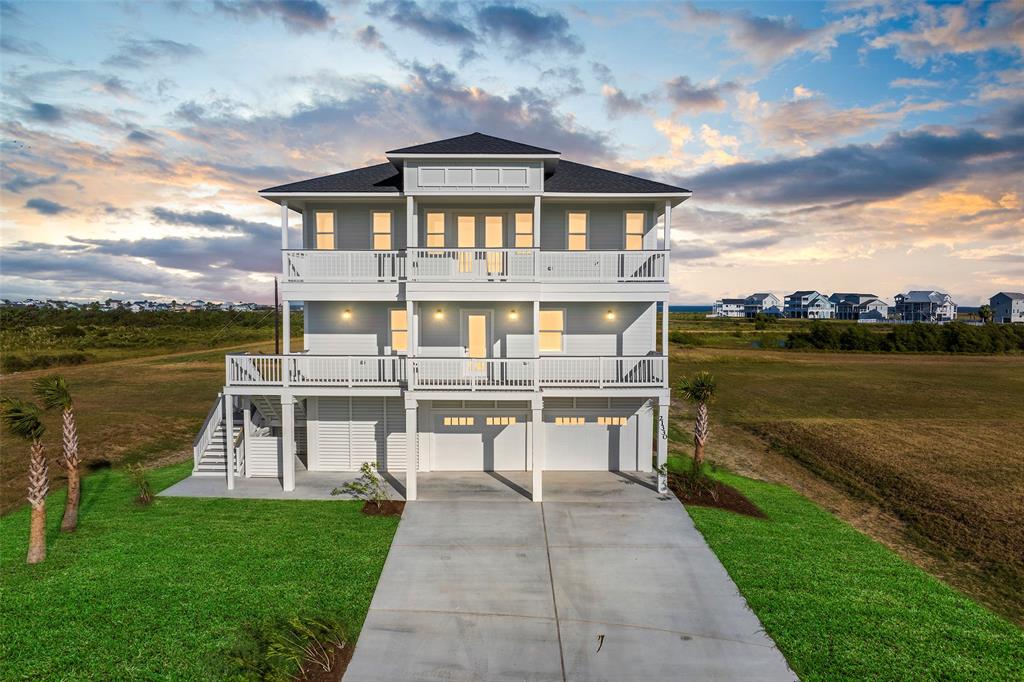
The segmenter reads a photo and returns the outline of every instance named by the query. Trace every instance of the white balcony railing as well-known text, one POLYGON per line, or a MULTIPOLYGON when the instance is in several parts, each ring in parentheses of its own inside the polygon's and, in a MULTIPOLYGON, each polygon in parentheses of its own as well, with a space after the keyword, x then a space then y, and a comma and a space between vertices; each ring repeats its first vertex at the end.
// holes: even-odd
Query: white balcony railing
POLYGON ((284 250, 283 255, 283 269, 285 281, 294 282, 393 282, 405 279, 406 256, 404 251, 348 251, 320 250, 284 250))
POLYGON ((340 356, 298 354, 294 355, 226 355, 226 380, 228 385, 307 386, 380 386, 395 385, 405 381, 406 362, 403 356, 340 356))
POLYGON ((390 282, 405 281, 438 282, 581 282, 587 283, 650 282, 666 281, 666 251, 558 251, 506 248, 496 249, 414 248, 407 251, 284 250, 283 255, 284 280, 290 282, 390 282))
POLYGON ((407 383, 412 390, 535 390, 539 388, 576 387, 601 388, 642 388, 667 386, 667 358, 660 356, 549 356, 538 358, 407 358, 403 356, 338 356, 298 354, 294 355, 226 355, 226 381, 228 386, 275 386, 280 387, 341 386, 391 386, 407 383))

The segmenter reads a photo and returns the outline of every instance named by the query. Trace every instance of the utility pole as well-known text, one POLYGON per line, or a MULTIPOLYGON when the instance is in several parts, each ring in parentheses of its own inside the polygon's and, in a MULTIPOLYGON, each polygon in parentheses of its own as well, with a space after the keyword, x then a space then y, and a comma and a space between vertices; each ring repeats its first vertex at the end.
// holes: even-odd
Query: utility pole
POLYGON ((274 281, 274 326, 275 348, 274 355, 280 355, 280 338, 279 334, 280 318, 280 313, 278 289, 278 280, 275 276, 274 281))

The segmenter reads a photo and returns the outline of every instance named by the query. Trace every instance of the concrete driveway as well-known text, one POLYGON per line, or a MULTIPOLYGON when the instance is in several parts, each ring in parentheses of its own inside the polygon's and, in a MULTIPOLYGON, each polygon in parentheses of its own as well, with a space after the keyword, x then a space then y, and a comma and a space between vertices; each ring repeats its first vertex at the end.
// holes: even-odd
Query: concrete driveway
POLYGON ((793 680, 797 679, 677 500, 660 497, 643 484, 616 474, 545 473, 545 502, 450 499, 410 503, 397 531, 345 682, 419 680, 793 680))

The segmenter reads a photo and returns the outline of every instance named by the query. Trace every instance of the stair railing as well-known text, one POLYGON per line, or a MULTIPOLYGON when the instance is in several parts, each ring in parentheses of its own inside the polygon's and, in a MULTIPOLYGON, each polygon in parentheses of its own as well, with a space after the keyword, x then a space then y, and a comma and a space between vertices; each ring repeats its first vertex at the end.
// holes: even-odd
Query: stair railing
POLYGON ((217 429, 223 421, 224 415, 224 398, 223 393, 218 393, 217 397, 205 419, 203 424, 193 443, 194 466, 198 467, 200 460, 212 441, 217 429))

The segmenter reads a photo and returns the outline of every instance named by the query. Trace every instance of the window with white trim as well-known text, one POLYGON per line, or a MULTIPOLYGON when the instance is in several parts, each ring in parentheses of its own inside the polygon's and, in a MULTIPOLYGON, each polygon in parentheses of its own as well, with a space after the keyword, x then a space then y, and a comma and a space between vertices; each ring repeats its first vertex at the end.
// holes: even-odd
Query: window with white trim
POLYGON ((585 212, 567 212, 567 249, 571 251, 579 251, 587 249, 588 214, 585 212))
POLYGON ((599 416, 597 419, 598 424, 613 426, 625 426, 628 421, 628 417, 599 416))
POLYGON ((448 426, 473 426, 475 423, 475 418, 471 416, 459 416, 455 417, 443 417, 443 425, 448 426))
POLYGON ((625 212, 625 237, 624 244, 625 250, 643 250, 643 245, 645 214, 642 212, 625 212))
POLYGON ((408 346, 409 335, 408 326, 408 316, 406 308, 392 309, 389 312, 390 334, 390 344, 392 352, 408 352, 408 346))
POLYGON ((534 244, 533 235, 533 213, 515 213, 515 241, 514 246, 517 248, 533 248, 534 244))
POLYGON ((517 423, 517 417, 513 416, 488 416, 486 419, 486 425, 491 426, 502 425, 513 425, 517 423))
POLYGON ((563 337, 565 325, 565 311, 560 309, 554 310, 539 310, 538 319, 539 351, 544 352, 563 352, 563 337))
POLYGON ((331 250, 335 248, 335 224, 333 211, 319 211, 315 213, 316 241, 316 249, 331 250))
POLYGON ((427 212, 426 217, 427 226, 426 233, 426 246, 429 248, 443 248, 445 245, 445 214, 442 212, 427 212))
POLYGON ((557 425, 581 425, 585 424, 585 418, 580 416, 563 416, 559 417, 555 417, 554 423, 557 425))
POLYGON ((373 250, 392 250, 392 211, 374 211, 371 213, 372 219, 372 228, 373 250))

